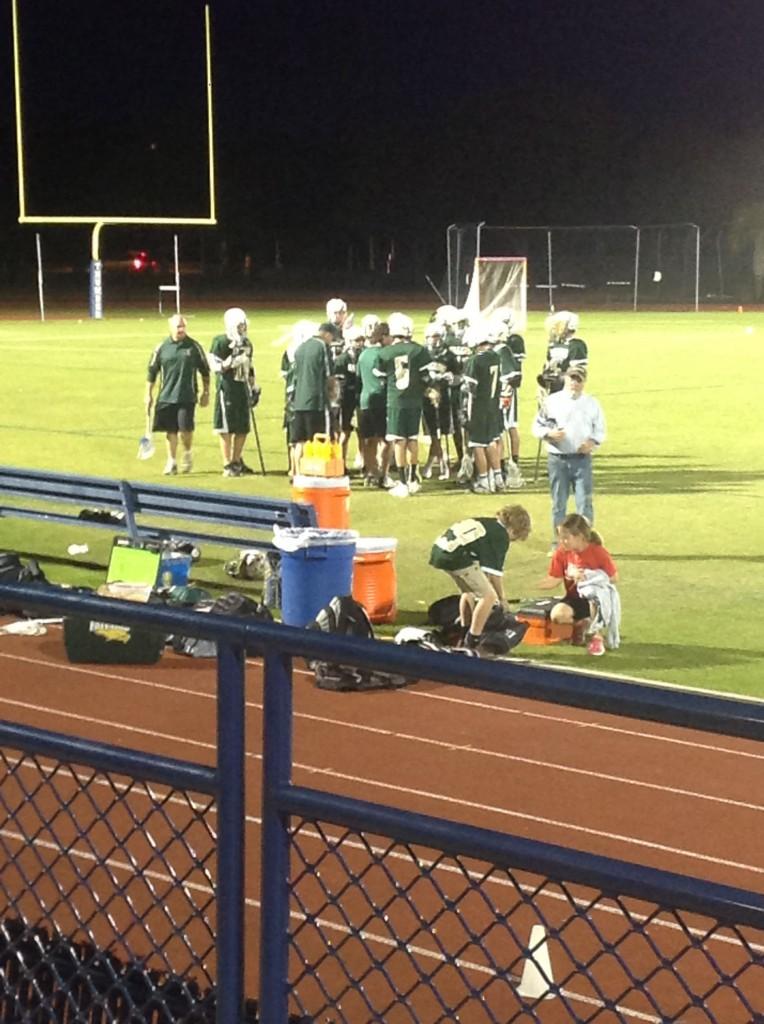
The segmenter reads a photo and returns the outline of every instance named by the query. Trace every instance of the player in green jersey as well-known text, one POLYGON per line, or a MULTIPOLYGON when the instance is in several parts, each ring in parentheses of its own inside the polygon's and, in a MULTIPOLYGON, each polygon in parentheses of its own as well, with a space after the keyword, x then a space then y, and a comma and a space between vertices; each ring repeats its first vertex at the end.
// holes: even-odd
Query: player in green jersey
POLYGON ((438 537, 431 550, 430 565, 447 573, 456 583, 461 592, 460 605, 460 622, 466 630, 465 645, 473 648, 477 647, 492 609, 496 603, 505 604, 503 581, 504 564, 512 541, 526 540, 531 531, 531 520, 529 514, 521 505, 502 507, 494 517, 479 517, 462 520, 454 524, 438 537))

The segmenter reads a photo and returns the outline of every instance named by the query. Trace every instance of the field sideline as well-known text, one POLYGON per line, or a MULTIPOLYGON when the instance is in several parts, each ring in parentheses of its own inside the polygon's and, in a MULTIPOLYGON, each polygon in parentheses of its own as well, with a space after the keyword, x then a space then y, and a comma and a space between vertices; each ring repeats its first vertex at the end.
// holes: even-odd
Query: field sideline
MULTIPOLYGON (((764 458, 761 453, 758 368, 764 329, 764 313, 583 313, 580 332, 590 348, 589 392, 601 399, 610 434, 595 462, 595 520, 619 566, 624 613, 622 649, 594 662, 583 650, 566 648, 526 649, 543 661, 764 698, 764 634, 756 616, 764 593, 761 574, 764 563, 764 458)), ((134 457, 142 427, 145 369, 152 348, 165 334, 165 321, 156 314, 121 311, 103 321, 52 318, 43 323, 5 309, 0 334, 5 383, 0 421, 3 463, 132 479, 161 480, 162 452, 145 464, 134 457)), ((400 625, 420 621, 428 603, 449 590, 443 579, 426 565, 432 539, 444 526, 467 513, 490 514, 504 498, 471 496, 453 484, 433 481, 415 497, 403 501, 354 488, 351 505, 352 525, 368 536, 398 536, 400 625)), ((283 388, 277 371, 289 327, 300 317, 321 318, 321 307, 303 308, 251 310, 251 331, 262 398, 257 415, 269 475, 242 480, 223 480, 209 410, 199 411, 194 474, 177 484, 288 496, 282 428, 283 388)), ((53 581, 98 582, 106 559, 108 537, 76 530, 76 539, 91 542, 91 562, 78 566, 65 553, 73 531, 7 519, 2 524, 1 548, 40 554, 53 581)), ((544 475, 516 497, 533 516, 534 530, 528 542, 513 547, 507 566, 507 591, 512 599, 536 595, 535 582, 545 573, 550 536, 550 503, 544 475)), ((535 409, 535 379, 544 357, 543 313, 531 313, 525 334, 528 356, 520 406, 524 472, 530 478, 537 448, 528 428, 535 409)), ((222 309, 189 311, 189 333, 206 347, 222 327, 222 309)), ((223 586, 222 557, 207 551, 198 571, 202 579, 223 586)), ((383 298, 377 306, 348 303, 357 315, 390 313, 383 298)), ((430 310, 403 308, 416 317, 419 339, 430 310)), ((247 461, 257 465, 252 447, 247 461)))

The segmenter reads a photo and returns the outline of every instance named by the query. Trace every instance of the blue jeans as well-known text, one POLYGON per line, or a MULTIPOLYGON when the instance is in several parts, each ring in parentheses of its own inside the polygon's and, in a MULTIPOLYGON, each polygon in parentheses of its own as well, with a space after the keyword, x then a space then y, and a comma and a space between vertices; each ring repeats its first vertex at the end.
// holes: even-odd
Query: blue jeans
POLYGON ((567 513, 567 504, 571 491, 574 493, 577 513, 586 517, 590 524, 594 522, 593 505, 593 479, 591 454, 577 454, 566 456, 554 455, 550 453, 548 457, 548 473, 552 505, 553 543, 558 542, 557 527, 564 519, 567 513))

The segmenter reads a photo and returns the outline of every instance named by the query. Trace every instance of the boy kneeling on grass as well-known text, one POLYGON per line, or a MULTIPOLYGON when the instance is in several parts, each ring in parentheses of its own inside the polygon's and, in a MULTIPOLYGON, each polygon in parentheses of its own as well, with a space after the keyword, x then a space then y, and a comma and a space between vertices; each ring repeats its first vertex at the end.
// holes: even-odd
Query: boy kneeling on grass
POLYGON ((583 646, 588 632, 591 638, 588 645, 589 654, 599 656, 604 654, 606 645, 611 649, 619 646, 620 598, 614 585, 618 579, 616 566, 597 532, 593 530, 584 516, 572 513, 558 526, 559 544, 551 558, 548 573, 538 584, 542 589, 553 589, 564 581, 565 595, 550 611, 551 622, 573 625, 572 645, 583 646))
POLYGON ((464 644, 470 648, 477 648, 487 621, 495 604, 506 605, 503 586, 504 564, 512 541, 528 539, 531 529, 530 515, 522 506, 515 505, 501 508, 495 517, 480 517, 464 519, 452 525, 437 539, 432 547, 429 564, 444 571, 455 581, 461 592, 459 609, 461 626, 466 630, 464 644))

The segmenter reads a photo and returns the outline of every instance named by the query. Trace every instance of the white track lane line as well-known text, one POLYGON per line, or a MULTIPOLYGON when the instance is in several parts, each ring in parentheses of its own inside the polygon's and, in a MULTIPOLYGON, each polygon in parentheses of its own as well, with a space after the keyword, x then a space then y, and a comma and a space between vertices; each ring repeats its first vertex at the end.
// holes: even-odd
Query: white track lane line
MULTIPOLYGON (((559 763, 509 754, 467 744, 454 743, 340 719, 303 712, 295 712, 295 718, 390 738, 441 749, 559 772, 667 794, 758 812, 764 811, 764 805, 706 794, 701 792, 647 782, 617 775, 574 767, 559 763)), ((130 679, 134 684, 214 701, 214 694, 199 692, 165 684, 136 679, 130 679)), ((126 681, 126 677, 94 670, 84 670, 86 674, 126 681)), ((262 710, 262 704, 254 701, 245 701, 246 708, 262 710)), ((70 666, 63 666, 73 671, 80 671, 70 666)), ((40 706, 41 711, 50 710, 40 706)))
MULTIPOLYGON (((607 831, 482 803, 449 796, 441 793, 401 786, 295 761, 293 767, 310 775, 319 775, 389 792, 409 795, 421 799, 464 808, 470 811, 477 810, 539 824, 566 831, 602 838, 628 846, 643 848, 725 867, 729 867, 757 874, 764 874, 764 866, 755 866, 708 855, 686 849, 673 847, 607 831)), ((56 716, 82 721, 104 728, 160 738, 181 745, 185 743, 209 750, 216 750, 215 744, 192 740, 183 737, 122 724, 69 712, 55 711, 56 716)), ((0 703, 32 711, 52 713, 49 708, 1 697, 0 703)), ((262 760, 261 753, 247 752, 246 757, 258 761, 262 760)))

